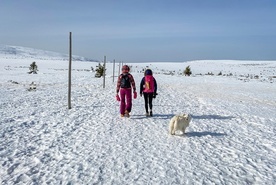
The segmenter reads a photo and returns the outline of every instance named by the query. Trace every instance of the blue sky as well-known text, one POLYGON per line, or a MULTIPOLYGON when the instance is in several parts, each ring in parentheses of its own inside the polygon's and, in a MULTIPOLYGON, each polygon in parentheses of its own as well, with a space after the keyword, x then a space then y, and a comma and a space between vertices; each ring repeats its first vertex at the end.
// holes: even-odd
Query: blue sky
POLYGON ((72 0, 0 0, 0 44, 13 45, 28 47, 64 53, 68 53, 69 32, 72 32, 73 40, 73 54, 100 60, 106 56, 108 60, 112 60, 128 62, 148 62, 159 61, 174 62, 179 61, 217 59, 250 60, 276 60, 276 0, 270 0, 152 0, 82 0, 78 1, 72 0))

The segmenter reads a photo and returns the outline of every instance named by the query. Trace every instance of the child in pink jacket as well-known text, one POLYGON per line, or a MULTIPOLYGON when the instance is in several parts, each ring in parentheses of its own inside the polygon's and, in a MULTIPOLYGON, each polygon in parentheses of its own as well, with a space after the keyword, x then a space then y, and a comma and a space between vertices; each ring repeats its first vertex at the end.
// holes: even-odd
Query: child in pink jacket
POLYGON ((122 68, 122 74, 120 74, 117 81, 116 96, 117 101, 120 101, 120 111, 121 117, 125 117, 123 116, 129 117, 129 113, 131 112, 132 106, 132 90, 133 88, 134 98, 135 100, 137 97, 137 95, 135 83, 133 76, 129 73, 130 68, 126 65, 125 64, 122 68))

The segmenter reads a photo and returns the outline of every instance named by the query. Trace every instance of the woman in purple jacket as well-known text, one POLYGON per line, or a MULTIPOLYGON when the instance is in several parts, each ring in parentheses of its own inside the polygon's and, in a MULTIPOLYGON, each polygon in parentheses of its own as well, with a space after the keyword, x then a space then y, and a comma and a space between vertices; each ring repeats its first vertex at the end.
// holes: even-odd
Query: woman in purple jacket
POLYGON ((153 116, 152 109, 152 102, 153 98, 156 98, 157 92, 157 83, 154 77, 151 69, 147 69, 144 74, 144 76, 141 81, 140 86, 140 96, 144 95, 145 107, 146 112, 146 116, 153 116))

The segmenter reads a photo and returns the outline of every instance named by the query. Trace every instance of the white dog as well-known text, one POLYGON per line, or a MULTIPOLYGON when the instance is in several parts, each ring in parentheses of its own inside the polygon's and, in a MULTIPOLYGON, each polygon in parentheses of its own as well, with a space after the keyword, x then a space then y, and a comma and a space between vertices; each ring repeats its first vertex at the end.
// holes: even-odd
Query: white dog
POLYGON ((191 115, 189 114, 183 114, 179 115, 175 115, 170 121, 169 129, 169 133, 172 135, 175 135, 175 132, 178 130, 182 131, 184 135, 185 133, 185 129, 188 127, 191 120, 191 115))

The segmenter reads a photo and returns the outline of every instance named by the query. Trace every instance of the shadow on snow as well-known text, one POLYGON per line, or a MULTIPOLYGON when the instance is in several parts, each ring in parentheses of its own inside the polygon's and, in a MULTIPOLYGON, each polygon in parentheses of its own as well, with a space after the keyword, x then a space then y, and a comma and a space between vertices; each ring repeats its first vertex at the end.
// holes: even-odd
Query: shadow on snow
POLYGON ((155 114, 151 117, 152 116, 147 117, 146 115, 132 115, 131 118, 134 119, 145 119, 149 118, 158 119, 170 119, 175 115, 173 114, 155 114))
POLYGON ((195 119, 231 119, 235 117, 232 116, 227 116, 213 115, 202 115, 198 116, 192 115, 192 118, 195 119))
POLYGON ((208 135, 216 137, 221 136, 225 136, 228 134, 222 133, 207 132, 189 132, 184 135, 182 136, 193 137, 199 137, 208 136, 208 135))

